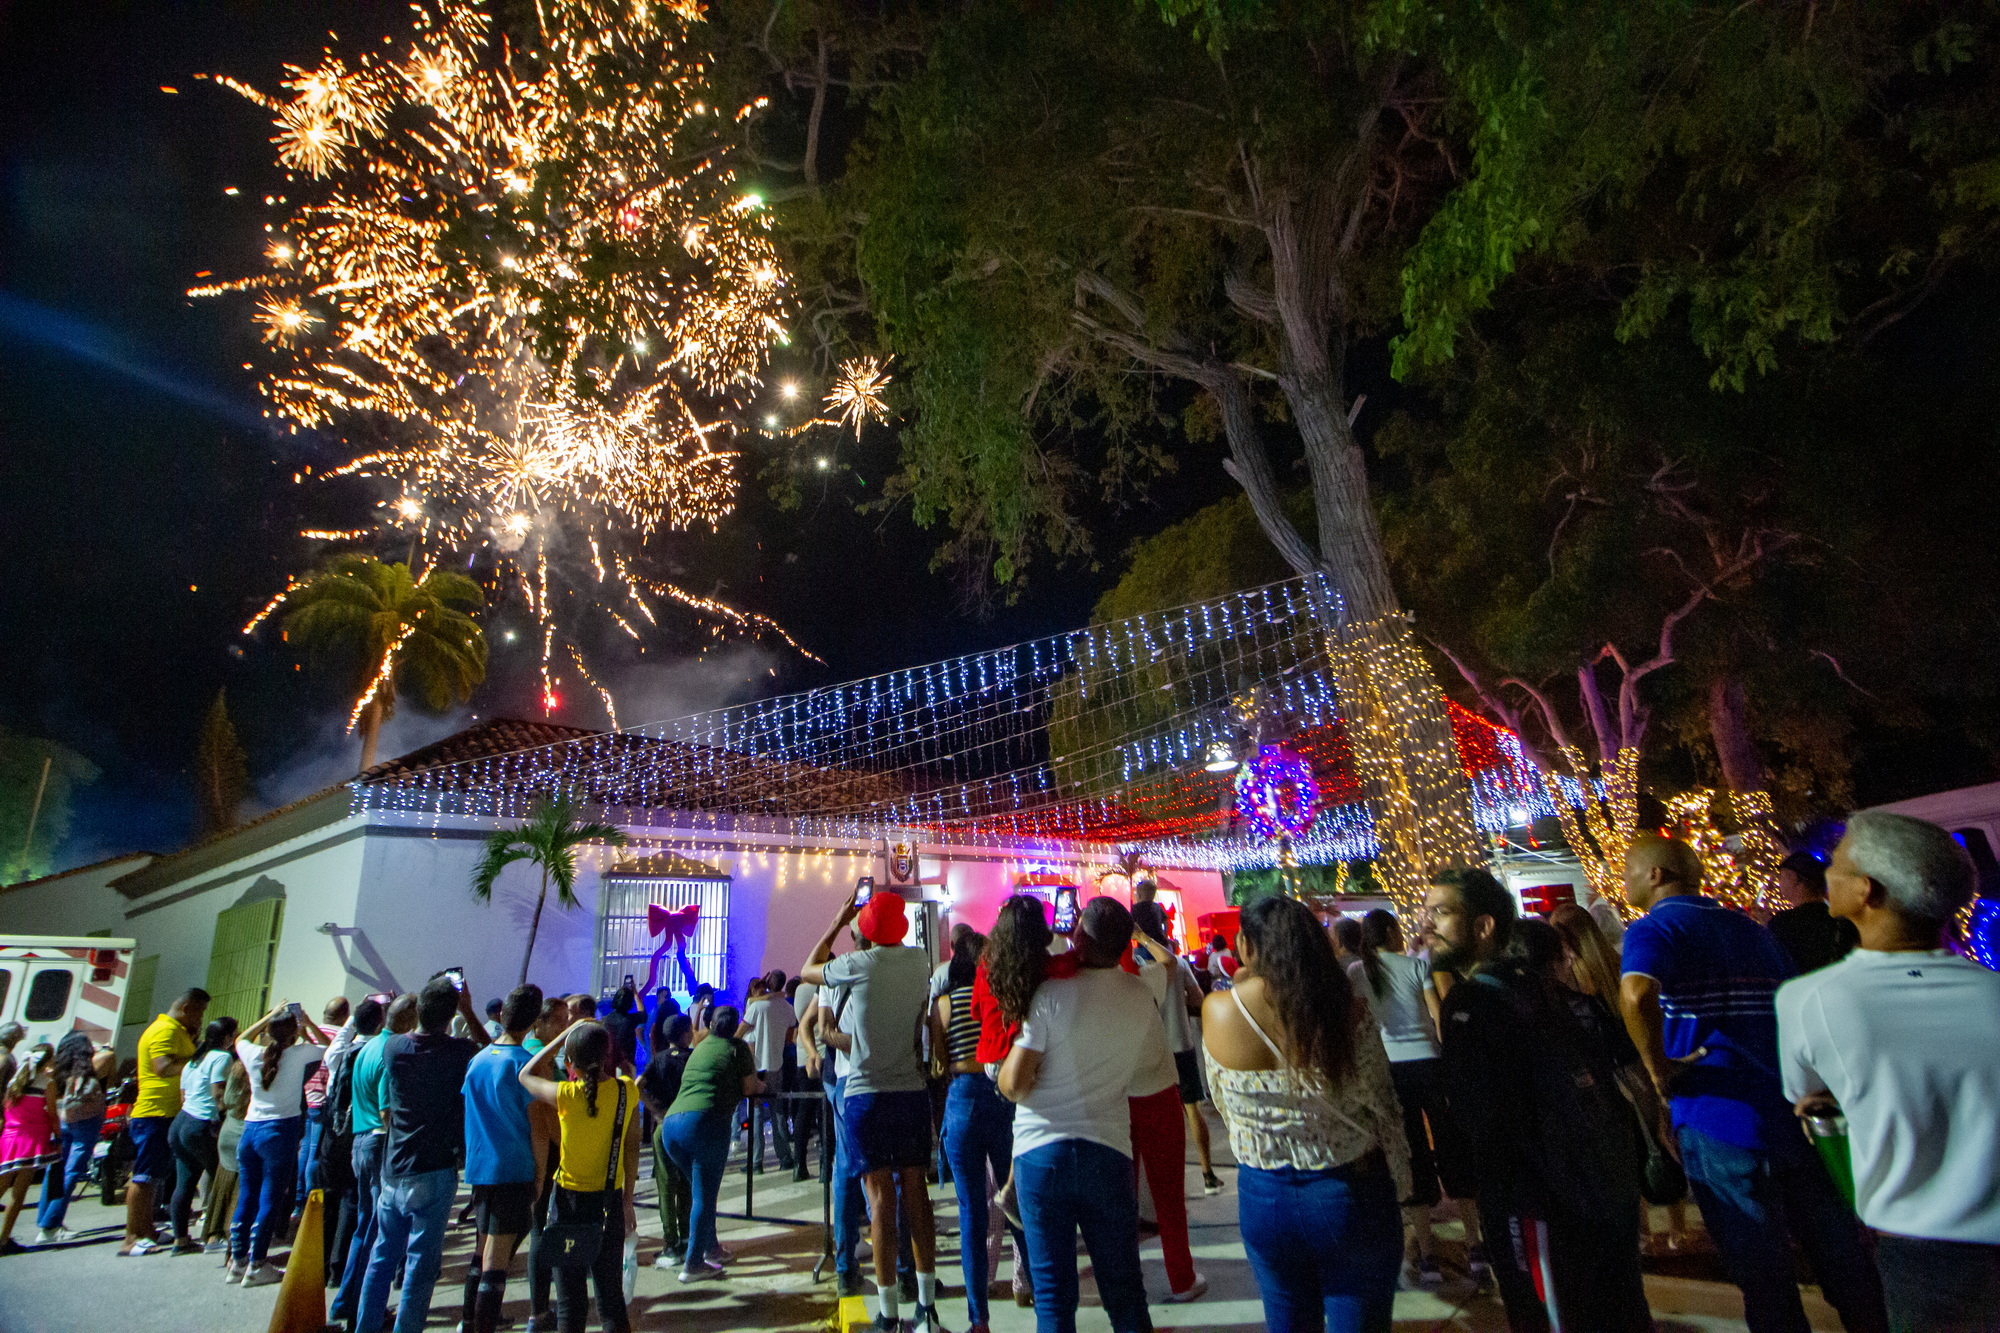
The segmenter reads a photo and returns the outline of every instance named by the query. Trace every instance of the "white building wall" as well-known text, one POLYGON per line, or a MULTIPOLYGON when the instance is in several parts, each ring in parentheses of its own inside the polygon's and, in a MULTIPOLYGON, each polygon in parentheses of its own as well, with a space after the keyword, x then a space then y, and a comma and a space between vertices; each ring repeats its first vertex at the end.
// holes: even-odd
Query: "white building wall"
POLYGON ((142 867, 149 858, 143 855, 114 860, 47 877, 0 892, 0 934, 85 935, 104 930, 117 937, 127 935, 125 913, 129 901, 109 885, 111 880, 142 867))
POLYGON ((326 999, 343 992, 342 973, 330 939, 314 929, 322 922, 350 918, 365 847, 361 821, 349 818, 164 888, 127 906, 128 931, 139 941, 138 956, 157 953, 161 959, 154 987, 159 1002, 189 987, 206 984, 217 915, 233 906, 274 897, 285 899, 271 998, 297 1000, 316 1018, 326 999))

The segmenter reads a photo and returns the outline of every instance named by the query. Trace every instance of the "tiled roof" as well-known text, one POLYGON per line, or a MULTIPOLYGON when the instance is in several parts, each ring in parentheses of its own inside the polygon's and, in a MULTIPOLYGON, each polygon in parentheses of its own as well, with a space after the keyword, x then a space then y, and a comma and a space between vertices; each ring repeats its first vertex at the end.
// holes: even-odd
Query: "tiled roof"
POLYGON ((378 763, 361 775, 360 781, 371 784, 397 779, 429 768, 539 748, 595 736, 597 731, 547 722, 494 717, 399 757, 378 763))

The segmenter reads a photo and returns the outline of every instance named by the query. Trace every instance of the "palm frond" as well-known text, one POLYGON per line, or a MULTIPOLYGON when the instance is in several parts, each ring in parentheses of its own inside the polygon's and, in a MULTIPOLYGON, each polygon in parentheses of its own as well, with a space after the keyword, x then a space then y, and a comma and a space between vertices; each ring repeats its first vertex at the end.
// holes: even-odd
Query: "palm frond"
POLYGON ((497 879, 506 866, 520 860, 540 860, 537 849, 519 840, 517 829, 500 829, 489 835, 485 841, 484 851, 474 871, 471 887, 474 896, 483 901, 490 901, 493 888, 497 879))

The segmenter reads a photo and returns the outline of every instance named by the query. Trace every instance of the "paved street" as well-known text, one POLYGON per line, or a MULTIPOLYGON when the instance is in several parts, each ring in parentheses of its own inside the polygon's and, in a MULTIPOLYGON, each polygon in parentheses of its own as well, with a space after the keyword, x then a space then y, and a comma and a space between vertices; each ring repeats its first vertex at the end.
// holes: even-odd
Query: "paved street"
MULTIPOLYGON (((95 1333, 112 1326, 152 1333, 265 1333, 278 1288, 244 1290, 223 1283, 217 1256, 115 1258, 121 1220, 92 1197, 73 1206, 70 1217, 84 1238, 68 1247, 0 1259, 0 1333, 95 1333)), ((688 1289, 649 1267, 660 1233, 649 1184, 642 1176, 640 1274, 634 1312, 636 1329, 715 1333, 731 1330, 812 1330, 824 1327, 834 1307, 831 1281, 815 1284, 810 1273, 820 1248, 818 1184, 794 1185, 787 1174, 759 1176, 755 1188, 756 1221, 743 1221, 744 1178, 738 1169, 725 1189, 723 1240, 736 1254, 728 1280, 688 1289)), ((1196 1263, 1210 1281, 1209 1297, 1186 1306, 1153 1305, 1152 1317, 1160 1328, 1252 1331, 1263 1327, 1262 1309, 1237 1234, 1235 1189, 1212 1198, 1200 1198, 1197 1173, 1189 1169, 1190 1205, 1196 1263)), ((1717 1281, 1654 1275, 1647 1283, 1661 1333, 1721 1333, 1744 1328, 1735 1289, 1717 1281)), ((1400 1293, 1396 1309, 1398 1333, 1505 1329, 1498 1302, 1457 1281, 1439 1291, 1400 1293)), ((949 1187, 934 1191, 942 1230, 940 1271, 948 1283, 944 1309, 950 1328, 963 1329, 964 1309, 958 1284, 955 1207, 949 1187)), ((463 1268, 470 1244, 470 1228, 454 1228, 429 1327, 448 1330, 457 1324, 463 1268)), ((1032 1333, 1033 1315, 1005 1300, 994 1305, 994 1333, 1032 1333)), ((506 1314, 517 1333, 526 1326, 525 1254, 517 1263, 506 1314)), ((1157 1241, 1144 1248, 1149 1289, 1156 1299, 1166 1291, 1157 1241)), ((1109 1328, 1095 1304, 1087 1277, 1080 1329, 1088 1333, 1109 1328)), ((1838 1330, 1838 1320, 1809 1294, 1814 1329, 1838 1330)), ((20 1223, 19 1238, 33 1240, 31 1206, 20 1223)), ((1457 1234, 1454 1226, 1440 1230, 1448 1241, 1457 1234)))

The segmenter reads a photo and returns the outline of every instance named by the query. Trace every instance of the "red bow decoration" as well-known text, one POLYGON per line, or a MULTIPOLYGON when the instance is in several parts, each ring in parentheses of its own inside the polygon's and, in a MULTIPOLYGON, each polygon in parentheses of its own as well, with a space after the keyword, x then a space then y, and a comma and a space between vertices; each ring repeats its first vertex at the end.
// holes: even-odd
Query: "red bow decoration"
POLYGON ((654 904, 647 904, 647 922, 649 934, 661 937, 661 947, 669 948, 678 943, 692 940, 699 918, 699 904, 691 904, 678 908, 669 908, 654 904))

